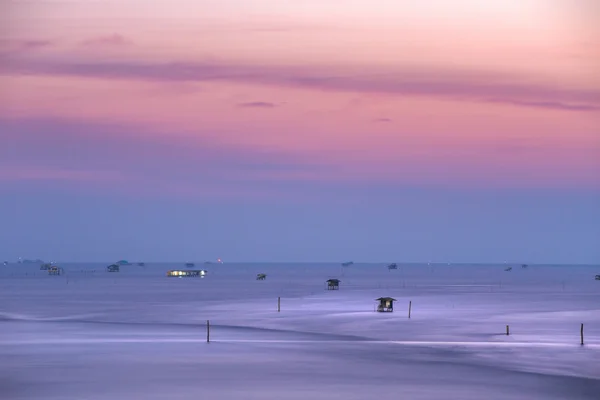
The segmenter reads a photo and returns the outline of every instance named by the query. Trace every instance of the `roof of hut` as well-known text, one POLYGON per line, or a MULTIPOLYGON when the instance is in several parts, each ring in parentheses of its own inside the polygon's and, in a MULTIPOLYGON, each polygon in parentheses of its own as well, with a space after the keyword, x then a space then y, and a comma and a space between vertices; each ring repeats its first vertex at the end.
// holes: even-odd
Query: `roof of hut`
POLYGON ((325 282, 332 283, 338 283, 341 281, 338 279, 329 279, 325 282))
POLYGON ((381 297, 374 300, 378 301, 397 301, 396 299, 389 297, 381 297))

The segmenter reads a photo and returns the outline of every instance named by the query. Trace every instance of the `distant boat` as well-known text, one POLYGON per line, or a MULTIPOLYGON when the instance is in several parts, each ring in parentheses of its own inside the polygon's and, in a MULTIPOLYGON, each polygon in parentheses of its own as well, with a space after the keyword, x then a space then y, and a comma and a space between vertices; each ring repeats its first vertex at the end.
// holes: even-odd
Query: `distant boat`
POLYGON ((195 266, 195 264, 191 262, 187 262, 189 263, 185 263, 185 265, 187 268, 191 268, 195 266))
POLYGON ((600 280, 600 275, 596 275, 595 278, 595 280, 600 280))
POLYGON ((267 276, 267 275, 263 273, 258 273, 260 274, 257 274, 256 280, 265 280, 267 276))
POLYGON ((126 260, 121 260, 119 261, 115 264, 124 265, 130 265, 130 262, 126 260))
POLYGON ((397 268, 397 264, 395 263, 391 263, 393 264, 390 264, 387 266, 388 270, 396 270, 397 268))
POLYGON ((18 263, 29 264, 42 264, 45 262, 39 259, 33 260, 27 259, 23 259, 19 258, 18 263))
POLYGON ((348 262, 344 262, 340 264, 345 267, 348 266, 352 265, 355 263, 352 261, 346 261, 348 262))
POLYGON ((511 271, 512 271, 512 267, 507 267, 509 268, 505 268, 504 271, 508 271, 506 272, 511 271))

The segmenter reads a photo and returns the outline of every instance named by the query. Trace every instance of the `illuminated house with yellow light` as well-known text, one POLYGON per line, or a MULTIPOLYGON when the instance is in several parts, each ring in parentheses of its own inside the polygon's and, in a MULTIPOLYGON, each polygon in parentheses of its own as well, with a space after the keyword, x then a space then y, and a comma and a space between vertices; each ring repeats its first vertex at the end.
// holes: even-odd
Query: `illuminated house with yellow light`
POLYGON ((170 270, 168 271, 167 272, 167 277, 204 277, 208 271, 204 270, 170 270))

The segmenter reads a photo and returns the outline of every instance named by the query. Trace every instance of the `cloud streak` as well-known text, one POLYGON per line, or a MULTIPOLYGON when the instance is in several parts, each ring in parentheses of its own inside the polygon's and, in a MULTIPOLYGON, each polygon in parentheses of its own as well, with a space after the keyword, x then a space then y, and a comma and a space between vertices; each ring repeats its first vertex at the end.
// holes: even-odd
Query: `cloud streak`
MULTIPOLYGON (((419 70, 399 67, 392 71, 377 71, 361 74, 347 72, 344 68, 333 68, 302 66, 263 66, 193 62, 152 63, 148 62, 77 62, 65 61, 59 62, 46 60, 28 61, 21 60, 17 57, 8 57, 2 65, 0 71, 7 74, 30 74, 84 77, 107 79, 140 80, 167 82, 193 82, 224 81, 274 86, 305 88, 317 90, 372 93, 400 96, 425 96, 456 101, 468 101, 504 104, 522 107, 584 112, 597 112, 600 108, 600 91, 593 89, 579 89, 567 88, 552 84, 535 83, 507 76, 476 71, 448 71, 424 68, 419 70)), ((270 107, 267 102, 245 103, 250 107, 270 107)))
POLYGON ((86 46, 96 47, 101 46, 101 47, 108 46, 123 46, 130 45, 133 43, 123 36, 117 33, 110 35, 97 37, 88 39, 82 42, 81 41, 81 45, 86 46))
POLYGON ((48 48, 55 44, 51 41, 47 40, 31 39, 20 40, 14 39, 0 39, 0 57, 16 56, 34 52, 41 49, 48 48))
POLYGON ((0 149, 0 180, 109 180, 114 178, 114 183, 119 184, 125 180, 147 182, 150 176, 154 184, 163 183, 197 186, 210 185, 241 185, 282 179, 292 181, 307 181, 330 175, 335 166, 315 156, 285 151, 220 143, 218 138, 210 136, 179 138, 173 141, 173 136, 156 135, 151 132, 140 133, 138 128, 131 126, 104 124, 94 124, 48 119, 29 120, 15 119, 0 119, 0 142, 9 144, 0 149))
POLYGON ((238 107, 245 108, 274 108, 277 106, 273 103, 269 102, 258 101, 256 102, 250 102, 242 103, 238 104, 238 107))
POLYGON ((0 165, 0 181, 46 181, 48 180, 90 182, 106 181, 113 182, 122 178, 122 175, 114 171, 107 171, 87 170, 60 168, 41 165, 37 166, 13 164, 11 165, 0 165))

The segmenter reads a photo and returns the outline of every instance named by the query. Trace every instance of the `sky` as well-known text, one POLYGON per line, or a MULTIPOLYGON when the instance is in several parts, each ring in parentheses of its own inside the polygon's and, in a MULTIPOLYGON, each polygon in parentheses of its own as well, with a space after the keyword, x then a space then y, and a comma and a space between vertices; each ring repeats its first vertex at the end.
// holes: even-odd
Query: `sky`
POLYGON ((423 0, 419 1, 379 0, 176 0, 151 2, 136 0, 0 0, 0 258, 12 261, 18 257, 74 261, 144 260, 305 261, 600 263, 600 23, 600 2, 593 0, 423 0))

